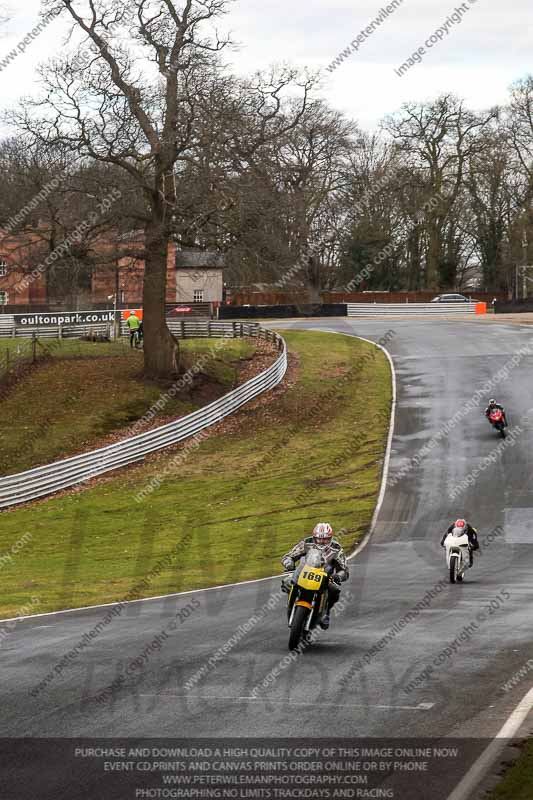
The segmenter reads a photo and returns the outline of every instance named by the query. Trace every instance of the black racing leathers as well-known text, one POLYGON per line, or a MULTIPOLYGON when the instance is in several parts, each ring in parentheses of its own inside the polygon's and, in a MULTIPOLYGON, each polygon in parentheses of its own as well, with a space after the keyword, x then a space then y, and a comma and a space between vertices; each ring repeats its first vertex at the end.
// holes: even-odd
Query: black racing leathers
MULTIPOLYGON (((473 564, 473 551, 478 550, 479 548, 477 530, 467 522, 465 532, 467 534, 469 542, 470 560, 470 566, 474 565, 473 564)), ((443 536, 441 540, 441 546, 444 546, 444 543, 447 537, 455 528, 455 524, 451 524, 443 536)))
MULTIPOLYGON (((469 543, 473 550, 479 549, 477 531, 474 527, 467 523, 466 522, 466 526, 465 533, 468 535, 469 543)), ((456 524, 451 524, 443 536, 441 541, 441 545, 444 545, 445 540, 448 535, 454 530, 456 524)))

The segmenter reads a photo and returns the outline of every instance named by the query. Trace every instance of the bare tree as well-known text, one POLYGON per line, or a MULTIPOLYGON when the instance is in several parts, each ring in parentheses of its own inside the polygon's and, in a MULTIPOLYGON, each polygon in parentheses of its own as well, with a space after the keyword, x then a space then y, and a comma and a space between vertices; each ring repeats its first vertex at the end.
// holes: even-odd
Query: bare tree
POLYGON ((509 246, 513 224, 520 212, 527 190, 528 181, 520 173, 506 127, 500 124, 488 127, 484 133, 485 143, 478 153, 473 153, 470 159, 465 182, 469 198, 471 221, 471 232, 475 242, 481 270, 483 288, 487 290, 504 290, 509 288, 509 246))
POLYGON ((399 289, 404 279, 405 261, 399 251, 388 256, 384 251, 378 266, 373 265, 372 270, 364 270, 387 245, 396 248, 396 241, 401 241, 402 233, 408 228, 409 196, 409 184, 414 179, 412 175, 407 176, 401 168, 401 164, 389 142, 378 134, 365 134, 359 138, 352 151, 344 185, 341 192, 341 201, 345 209, 344 224, 339 232, 342 254, 339 276, 339 285, 347 286, 354 291, 365 289, 399 289))
MULTIPOLYGON (((204 132, 195 124, 202 118, 202 97, 197 96, 199 78, 229 41, 219 37, 213 25, 227 10, 230 0, 134 0, 126 5, 119 0, 44 0, 45 5, 72 18, 72 36, 81 33, 84 38, 74 51, 46 66, 41 72, 47 94, 38 102, 28 100, 17 121, 41 143, 58 142, 85 158, 121 167, 133 178, 146 199, 143 223, 145 247, 145 270, 143 292, 145 320, 145 373, 151 377, 167 377, 177 369, 177 342, 166 327, 165 312, 168 243, 179 224, 180 209, 176 178, 188 163, 194 165, 204 132)), ((258 81, 237 104, 235 116, 254 116, 258 125, 253 140, 240 138, 238 125, 227 142, 241 160, 249 157, 268 139, 283 134, 281 94, 295 78, 286 72, 266 83, 258 81)), ((310 83, 303 82, 303 107, 310 83)))
POLYGON ((533 185, 533 75, 529 75, 514 83, 511 88, 511 93, 508 111, 508 121, 507 128, 510 140, 514 148, 516 156, 524 173, 529 177, 529 185, 533 185))
POLYGON ((462 188, 468 159, 479 146, 478 132, 498 115, 494 108, 482 116, 476 115, 465 108, 462 101, 451 95, 445 95, 428 104, 404 104, 399 114, 386 118, 385 127, 396 143, 406 165, 418 171, 425 169, 427 190, 426 205, 426 226, 429 240, 426 263, 425 284, 428 289, 437 289, 442 281, 450 282, 449 267, 444 254, 444 232, 447 221, 462 188))
POLYGON ((282 193, 287 196, 290 215, 286 221, 292 252, 297 256, 294 260, 302 264, 302 279, 312 302, 320 301, 321 291, 334 281, 335 274, 329 255, 333 233, 331 226, 334 215, 335 199, 345 183, 346 169, 358 130, 356 124, 346 120, 340 113, 331 109, 321 101, 310 105, 300 123, 287 137, 277 156, 282 193))
POLYGON ((244 282, 259 281, 276 285, 280 291, 294 290, 303 291, 313 301, 318 299, 322 288, 326 288, 335 271, 332 249, 338 205, 337 197, 347 171, 349 155, 356 127, 321 101, 309 102, 304 114, 292 103, 284 109, 283 118, 291 121, 299 115, 298 124, 289 127, 285 122, 285 131, 272 146, 258 148, 245 170, 239 169, 229 191, 234 192, 233 215, 233 239, 229 252, 232 273, 244 282))

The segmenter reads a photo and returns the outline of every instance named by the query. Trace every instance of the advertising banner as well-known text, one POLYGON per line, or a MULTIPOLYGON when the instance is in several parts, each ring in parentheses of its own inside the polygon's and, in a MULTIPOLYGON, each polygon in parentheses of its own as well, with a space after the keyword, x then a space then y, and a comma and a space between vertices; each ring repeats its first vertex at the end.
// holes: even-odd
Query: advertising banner
POLYGON ((67 325, 92 324, 112 322, 114 317, 114 313, 111 309, 104 311, 85 311, 63 312, 44 312, 14 315, 16 325, 22 327, 37 327, 67 325))

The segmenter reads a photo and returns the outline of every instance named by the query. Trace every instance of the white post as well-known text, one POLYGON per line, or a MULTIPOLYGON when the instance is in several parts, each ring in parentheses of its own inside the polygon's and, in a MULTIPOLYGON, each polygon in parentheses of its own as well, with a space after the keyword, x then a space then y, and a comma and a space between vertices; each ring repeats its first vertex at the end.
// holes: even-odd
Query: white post
POLYGON ((113 296, 113 337, 116 342, 120 337, 120 321, 117 317, 117 300, 118 302, 117 292, 115 292, 113 296))

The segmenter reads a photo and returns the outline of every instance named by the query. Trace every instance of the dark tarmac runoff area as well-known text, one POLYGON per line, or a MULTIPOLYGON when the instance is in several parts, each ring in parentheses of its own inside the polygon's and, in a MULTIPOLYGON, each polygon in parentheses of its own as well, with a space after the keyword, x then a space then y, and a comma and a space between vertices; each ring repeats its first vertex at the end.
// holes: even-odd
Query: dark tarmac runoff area
MULTIPOLYGON (((533 557, 533 330, 514 325, 451 321, 388 319, 322 319, 270 323, 275 329, 314 329, 360 336, 377 342, 391 330, 386 347, 395 365, 397 400, 386 492, 369 542, 350 562, 350 576, 330 628, 300 656, 289 657, 284 605, 277 578, 130 605, 44 687, 34 691, 68 651, 103 618, 105 607, 22 620, 2 645, 2 737, 128 737, 190 740, 224 737, 250 741, 256 737, 279 740, 327 738, 415 740, 495 737, 532 684, 533 668, 512 685, 508 684, 532 657, 533 557), (462 584, 449 585, 441 536, 448 525, 463 515, 477 528, 482 549, 462 584), (492 395, 509 410, 508 439, 500 440, 482 414, 492 395), (163 629, 167 635, 142 669, 126 675, 126 668, 163 629), (194 601, 193 611, 182 624, 172 626, 177 610, 194 601), (121 675, 125 676, 113 690, 104 691, 121 675), (450 422, 462 408, 460 420, 450 422)), ((56 797, 105 797, 106 793, 68 793, 68 770, 56 784, 56 797)), ((430 794, 394 794, 397 799, 441 796, 432 789, 430 794)), ((36 777, 46 764, 34 749, 36 777)), ((136 797, 129 789, 122 797, 136 797)))

